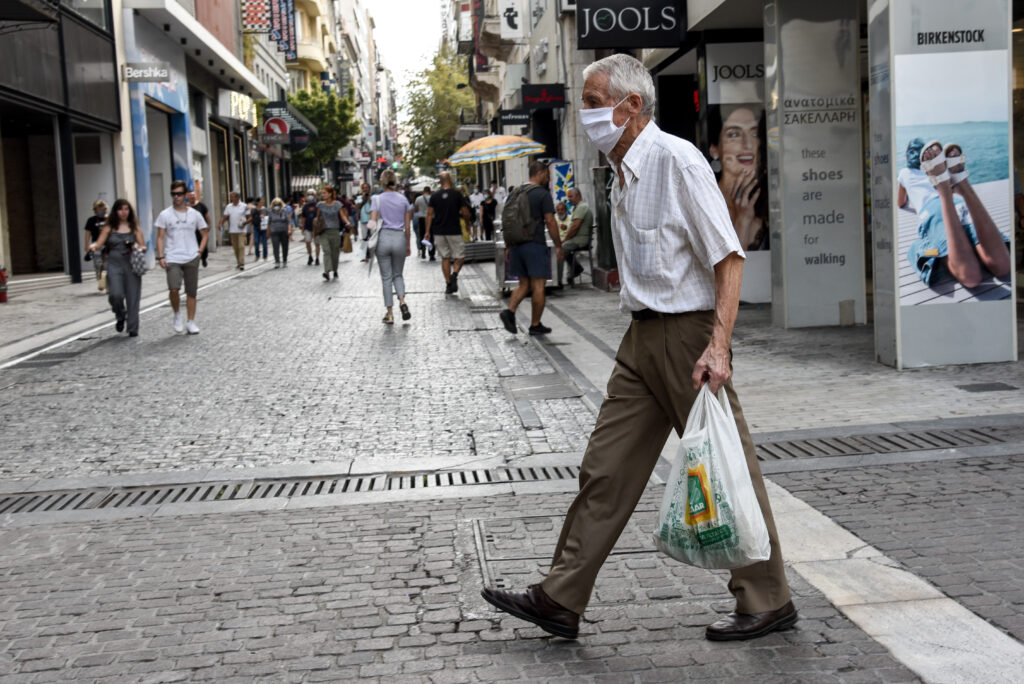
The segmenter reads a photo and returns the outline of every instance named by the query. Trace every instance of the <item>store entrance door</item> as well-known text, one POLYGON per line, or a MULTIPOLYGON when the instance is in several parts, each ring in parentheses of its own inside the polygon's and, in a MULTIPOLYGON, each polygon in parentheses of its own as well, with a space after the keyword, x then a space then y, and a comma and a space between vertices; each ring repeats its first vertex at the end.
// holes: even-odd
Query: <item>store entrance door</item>
POLYGON ((53 117, 11 106, 4 106, 0 111, 0 155, 2 159, 6 220, 10 249, 9 276, 33 273, 60 272, 65 271, 63 224, 56 129, 53 117))

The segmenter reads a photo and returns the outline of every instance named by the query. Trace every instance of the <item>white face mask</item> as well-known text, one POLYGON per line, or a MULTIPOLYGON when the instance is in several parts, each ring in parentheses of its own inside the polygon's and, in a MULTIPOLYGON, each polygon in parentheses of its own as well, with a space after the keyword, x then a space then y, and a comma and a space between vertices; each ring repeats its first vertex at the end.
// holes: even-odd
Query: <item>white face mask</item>
POLYGON ((616 127, 613 118, 614 109, 628 99, 628 95, 613 107, 608 107, 579 110, 581 123, 587 136, 597 149, 608 155, 620 139, 629 120, 628 118, 622 126, 616 127))

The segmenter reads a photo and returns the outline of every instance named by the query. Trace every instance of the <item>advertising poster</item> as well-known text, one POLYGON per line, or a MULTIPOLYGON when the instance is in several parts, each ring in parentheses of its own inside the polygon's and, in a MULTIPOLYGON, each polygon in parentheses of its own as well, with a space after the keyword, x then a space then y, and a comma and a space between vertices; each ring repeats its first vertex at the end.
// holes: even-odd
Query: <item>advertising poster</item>
POLYGON ((766 169, 763 43, 741 43, 707 44, 705 53, 707 102, 706 109, 707 131, 704 148, 724 197, 737 235, 747 255, 745 264, 741 301, 755 303, 771 302, 771 271, 768 191, 766 169))
MULTIPOLYGON (((947 30, 917 31, 906 52, 898 50, 894 57, 894 83, 895 146, 897 175, 899 306, 950 304, 965 306, 981 301, 1011 299, 1012 178, 1010 172, 1009 63, 1005 39, 993 50, 993 41, 1001 34, 979 27, 978 18, 966 12, 963 3, 926 3, 929 14, 941 15, 951 8, 957 13, 938 23, 947 30), (941 82, 951 87, 936 87, 941 82)), ((1005 1, 975 3, 983 9, 985 5, 1005 19, 1005 1)))
POLYGON ((873 197, 874 252, 877 261, 891 260, 876 267, 875 299, 888 299, 875 309, 886 324, 876 332, 877 358, 898 368, 1015 360, 1017 351, 1013 272, 1012 218, 1010 15, 1010 0, 876 0, 869 4, 869 42, 872 46, 872 97, 890 95, 892 118, 887 136, 874 134, 888 122, 872 109, 872 187, 888 182, 892 192, 873 197))
POLYGON ((822 3, 815 0, 791 0, 774 4, 771 32, 773 63, 767 65, 772 75, 767 101, 773 106, 769 145, 771 155, 769 173, 778 179, 777 207, 778 221, 773 221, 773 322, 784 327, 851 325, 867 322, 866 295, 864 201, 864 164, 858 11, 856 3, 822 3))
POLYGON ((572 161, 556 160, 550 163, 549 167, 551 174, 551 189, 553 201, 555 204, 568 201, 567 192, 575 186, 572 161))

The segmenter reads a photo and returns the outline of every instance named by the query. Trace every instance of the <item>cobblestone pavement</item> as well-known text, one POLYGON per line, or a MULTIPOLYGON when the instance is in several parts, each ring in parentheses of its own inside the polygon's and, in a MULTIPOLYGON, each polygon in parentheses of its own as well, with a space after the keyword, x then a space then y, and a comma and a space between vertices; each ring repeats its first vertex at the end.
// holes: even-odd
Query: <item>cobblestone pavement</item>
MULTIPOLYGON (((734 333, 734 379, 752 432, 762 432, 873 423, 1024 412, 1024 362, 992 364, 959 365, 898 371, 875 362, 873 330, 867 326, 784 330, 772 326, 769 307, 745 305, 740 310, 734 333), (1008 384, 1012 388, 1001 392, 972 393, 957 386, 996 382, 1008 384)), ((614 350, 630 320, 617 311, 618 294, 600 293, 591 288, 564 289, 550 298, 551 309, 586 323, 584 327, 614 350)), ((558 343, 567 326, 549 312, 546 323, 555 329, 551 339, 558 343)), ((1024 359, 1024 315, 1018 314, 1018 338, 1020 357, 1024 359)))
MULTIPOLYGON (((914 681, 915 677, 794 572, 791 578, 802 618, 796 629, 745 644, 714 644, 703 640, 703 626, 732 607, 722 575, 671 562, 652 551, 649 536, 662 487, 651 487, 604 570, 580 642, 564 642, 493 611, 478 596, 485 582, 518 586, 541 577, 570 493, 500 495, 274 511, 198 514, 0 528, 0 682, 95 681, 488 681, 683 681, 851 682, 914 681)), ((594 423, 593 413, 569 384, 538 389, 515 383, 524 376, 562 377, 540 345, 502 330, 483 269, 466 269, 459 297, 445 297, 439 264, 409 260, 406 271, 413 320, 384 327, 378 272, 348 255, 340 267, 341 281, 326 283, 302 260, 285 270, 253 269, 200 293, 199 336, 173 336, 166 306, 144 315, 139 339, 120 338, 110 327, 0 373, 0 424, 5 425, 0 480, 9 487, 39 479, 133 474, 167 479, 177 471, 325 465, 341 473, 495 467, 532 458, 577 461, 594 423)), ((758 431, 1021 412, 1021 392, 970 394, 952 385, 995 380, 1021 386, 1021 363, 897 372, 873 363, 869 329, 786 331, 770 328, 766 311, 744 308, 737 331, 737 379, 748 416, 758 431)), ((969 464, 990 470, 959 470, 947 463, 772 476, 804 498, 1002 628, 1019 637, 1019 583, 1019 534, 994 549, 991 575, 970 576, 983 593, 966 592, 952 580, 967 568, 970 543, 943 533, 952 515, 943 497, 1001 480, 1004 505, 968 510, 1001 527, 1019 507, 1020 459, 974 459, 969 464), (911 506, 923 541, 897 541, 882 512, 911 506), (872 495, 886 486, 894 487, 890 509, 872 495), (916 498, 898 486, 928 480, 916 498)), ((616 312, 614 296, 584 288, 551 296, 552 311, 574 320, 605 346, 615 347, 627 320, 616 312)), ((556 329, 546 349, 560 349, 559 320, 545 320, 556 329)))
POLYGON ((200 336, 174 336, 169 311, 165 306, 142 317, 140 338, 129 339, 109 329, 0 373, 0 420, 5 426, 5 452, 0 473, 5 479, 160 472, 177 469, 225 468, 336 462, 344 473, 355 460, 357 468, 414 467, 414 462, 430 462, 432 467, 478 463, 497 464, 541 450, 581 450, 594 419, 578 399, 566 399, 545 411, 545 439, 531 441, 499 383, 488 346, 496 347, 514 373, 554 372, 543 356, 525 340, 502 337, 500 344, 487 330, 477 331, 473 316, 459 297, 445 297, 439 265, 409 262, 407 282, 413 318, 408 325, 384 326, 379 275, 349 255, 340 267, 341 281, 322 282, 319 267, 294 266, 245 274, 200 295, 197 318, 200 336))
POLYGON ((579 642, 557 640, 515 618, 499 616, 479 596, 485 573, 515 580, 544 564, 555 520, 564 513, 567 496, 498 497, 429 502, 414 506, 372 505, 274 513, 193 516, 13 529, 1 532, 0 682, 127 681, 313 682, 318 681, 455 682, 514 681, 579 682, 676 682, 684 680, 790 682, 912 682, 916 678, 797 577, 792 581, 802 615, 797 628, 743 644, 714 644, 703 639, 703 627, 731 604, 721 576, 672 562, 652 552, 647 540, 659 490, 648 493, 603 574, 579 642))
POLYGON ((1024 509, 1024 455, 1016 457, 899 465, 851 470, 807 472, 772 476, 772 480, 826 515, 965 606, 1015 638, 1024 641, 1024 532, 1020 524, 1020 511, 1024 509))

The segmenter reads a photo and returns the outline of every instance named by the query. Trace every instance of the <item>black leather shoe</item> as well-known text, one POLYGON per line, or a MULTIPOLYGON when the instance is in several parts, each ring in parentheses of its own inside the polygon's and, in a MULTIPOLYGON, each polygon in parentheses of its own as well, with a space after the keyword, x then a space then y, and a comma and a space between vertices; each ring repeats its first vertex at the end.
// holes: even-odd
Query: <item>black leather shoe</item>
POLYGON ((510 309, 506 309, 499 313, 499 317, 507 331, 512 334, 517 334, 518 330, 516 325, 515 314, 510 309))
POLYGON ((489 603, 498 609, 519 618, 535 624, 548 633, 568 639, 577 639, 578 633, 579 615, 554 602, 543 590, 540 584, 529 586, 525 592, 517 593, 487 588, 482 590, 481 595, 489 603))
POLYGON ((531 325, 528 330, 529 334, 533 336, 540 335, 545 335, 551 333, 552 329, 540 323, 535 325, 531 325))
POLYGON ((787 629, 793 626, 798 620, 798 614, 791 601, 776 610, 752 615, 734 612, 717 621, 706 628, 706 639, 713 641, 745 640, 760 637, 772 632, 787 629))

